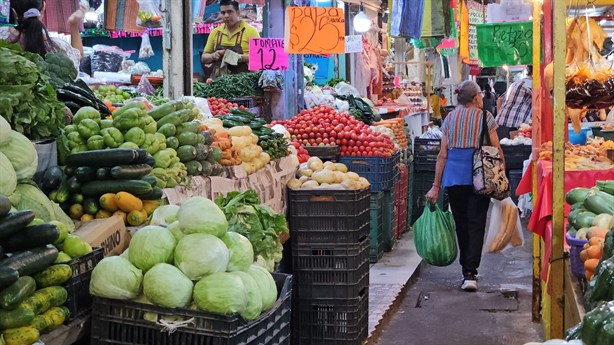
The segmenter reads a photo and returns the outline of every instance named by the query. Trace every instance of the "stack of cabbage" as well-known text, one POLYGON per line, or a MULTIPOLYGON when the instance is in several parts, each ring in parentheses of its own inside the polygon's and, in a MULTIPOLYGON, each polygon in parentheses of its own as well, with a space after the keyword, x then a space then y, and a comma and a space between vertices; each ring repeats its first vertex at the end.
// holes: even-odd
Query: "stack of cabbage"
MULTIPOLYGON (((252 320, 273 306, 277 298, 277 290, 275 282, 267 270, 254 263, 254 255, 252 246, 248 239, 236 232, 227 232, 228 224, 225 215, 215 203, 203 197, 193 197, 180 206, 161 206, 153 213, 152 224, 141 229, 133 236, 128 250, 120 256, 104 258, 94 269, 90 284, 90 293, 95 296, 114 299, 135 300, 168 308, 194 307, 200 310, 227 315, 240 314, 245 320, 252 320)), ((157 317, 149 321, 157 321, 157 317)))

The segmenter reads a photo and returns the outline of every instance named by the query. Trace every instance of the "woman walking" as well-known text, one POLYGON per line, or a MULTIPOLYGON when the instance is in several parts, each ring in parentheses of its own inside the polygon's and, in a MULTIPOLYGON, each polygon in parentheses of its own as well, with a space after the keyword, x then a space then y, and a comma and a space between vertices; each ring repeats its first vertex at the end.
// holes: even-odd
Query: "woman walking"
POLYGON ((474 150, 478 148, 483 128, 483 116, 485 116, 488 128, 484 129, 489 136, 492 145, 500 148, 496 131, 497 127, 493 115, 487 111, 483 111, 483 98, 480 87, 474 81, 465 81, 459 85, 457 92, 459 106, 448 114, 442 125, 443 137, 441 141, 441 147, 436 166, 435 179, 432 187, 425 198, 432 203, 436 202, 442 188, 446 188, 449 198, 455 223, 460 252, 460 264, 462 268, 463 280, 461 288, 466 291, 477 291, 477 276, 481 258, 487 215, 490 199, 473 192, 473 178, 472 171, 474 150))

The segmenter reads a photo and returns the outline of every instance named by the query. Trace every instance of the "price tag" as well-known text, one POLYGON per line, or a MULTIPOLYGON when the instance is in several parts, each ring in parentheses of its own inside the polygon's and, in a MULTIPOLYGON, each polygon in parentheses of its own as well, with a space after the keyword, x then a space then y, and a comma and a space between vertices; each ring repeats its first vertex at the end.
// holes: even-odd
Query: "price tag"
POLYGON ((286 15, 285 35, 286 51, 292 54, 345 54, 345 19, 343 10, 339 8, 297 7, 288 7, 286 15))
POLYGON ((345 37, 345 52, 348 53, 361 53, 363 50, 363 46, 362 35, 351 35, 345 37))
POLYGON ((289 70, 289 57, 284 48, 284 39, 278 38, 253 38, 249 40, 250 51, 249 49, 249 70, 253 71, 262 70, 289 70))

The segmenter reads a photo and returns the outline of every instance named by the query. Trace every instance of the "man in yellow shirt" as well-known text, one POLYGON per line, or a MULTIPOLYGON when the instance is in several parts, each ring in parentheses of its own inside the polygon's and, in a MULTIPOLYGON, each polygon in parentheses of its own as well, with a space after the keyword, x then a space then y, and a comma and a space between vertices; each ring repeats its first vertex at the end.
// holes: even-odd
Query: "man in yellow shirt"
POLYGON ((210 71, 205 70, 205 74, 207 78, 215 79, 226 73, 234 74, 248 71, 249 53, 249 38, 260 38, 258 31, 252 26, 240 19, 240 12, 238 2, 233 0, 221 0, 220 5, 220 15, 225 23, 214 29, 209 36, 203 53, 201 58, 202 64, 211 65, 210 71), (227 63, 232 59, 228 56, 227 51, 231 51, 239 55, 236 65, 232 63, 227 63), (223 59, 226 59, 227 69, 221 67, 223 59))

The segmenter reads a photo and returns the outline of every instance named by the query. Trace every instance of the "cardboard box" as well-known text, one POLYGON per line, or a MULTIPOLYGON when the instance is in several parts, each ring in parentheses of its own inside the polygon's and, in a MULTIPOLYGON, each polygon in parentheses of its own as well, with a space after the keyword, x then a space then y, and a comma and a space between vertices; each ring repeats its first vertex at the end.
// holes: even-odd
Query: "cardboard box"
POLYGON ((119 255, 128 248, 130 242, 131 236, 126 228, 122 218, 119 215, 104 219, 96 219, 82 224, 73 234, 88 242, 92 247, 99 246, 104 247, 104 257, 108 256, 119 255))

